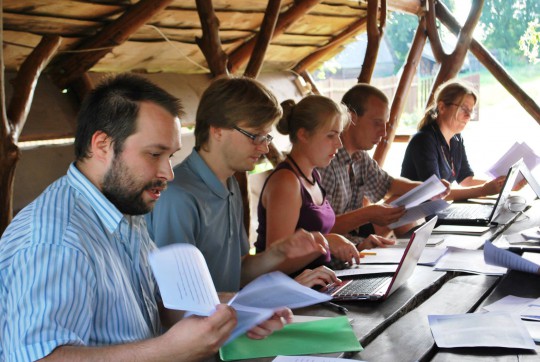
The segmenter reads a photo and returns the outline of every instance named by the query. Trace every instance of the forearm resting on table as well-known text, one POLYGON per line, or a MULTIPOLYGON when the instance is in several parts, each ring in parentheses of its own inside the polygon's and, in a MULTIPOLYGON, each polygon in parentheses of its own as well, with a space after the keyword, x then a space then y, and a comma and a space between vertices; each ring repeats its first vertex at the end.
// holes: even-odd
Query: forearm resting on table
POLYGON ((353 230, 357 229, 361 226, 370 222, 369 217, 369 210, 365 208, 360 208, 340 215, 336 215, 336 220, 334 226, 331 231, 333 233, 340 234, 344 235, 349 233, 353 230))
POLYGON ((289 259, 288 260, 275 250, 271 248, 264 252, 254 255, 247 255, 243 258, 242 265, 241 285, 244 286, 259 276, 266 273, 278 270, 286 274, 290 274, 299 270, 321 255, 320 253, 313 253, 304 257, 289 259))

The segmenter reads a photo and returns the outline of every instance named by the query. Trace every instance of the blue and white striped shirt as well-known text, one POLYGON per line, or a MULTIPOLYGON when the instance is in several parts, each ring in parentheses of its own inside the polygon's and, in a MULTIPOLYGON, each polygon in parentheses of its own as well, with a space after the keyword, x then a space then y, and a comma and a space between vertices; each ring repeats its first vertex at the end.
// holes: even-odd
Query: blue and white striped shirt
POLYGON ((157 306, 158 290, 146 257, 155 246, 148 236, 143 216, 124 216, 72 163, 67 174, 48 187, 43 193, 16 216, 0 240, 0 361, 28 361, 43 358, 60 345, 79 345, 94 346, 126 343, 153 337, 159 334, 161 328, 157 306))

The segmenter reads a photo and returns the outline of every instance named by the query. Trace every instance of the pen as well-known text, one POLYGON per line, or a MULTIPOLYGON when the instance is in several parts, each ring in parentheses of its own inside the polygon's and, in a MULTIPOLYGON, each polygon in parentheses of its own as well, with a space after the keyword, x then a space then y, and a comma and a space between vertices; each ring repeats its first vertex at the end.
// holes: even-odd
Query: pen
POLYGON ((346 314, 348 311, 348 309, 342 306, 328 301, 329 302, 323 302, 322 304, 335 310, 339 312, 339 313, 346 314))
POLYGON ((375 252, 360 252, 359 254, 362 256, 374 256, 378 254, 375 252))

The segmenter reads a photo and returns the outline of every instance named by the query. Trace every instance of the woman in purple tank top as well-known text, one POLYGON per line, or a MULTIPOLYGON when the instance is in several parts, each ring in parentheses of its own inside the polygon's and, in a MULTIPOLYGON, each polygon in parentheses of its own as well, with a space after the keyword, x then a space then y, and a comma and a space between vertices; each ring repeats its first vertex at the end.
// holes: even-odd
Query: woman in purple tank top
MULTIPOLYGON (((342 236, 330 233, 335 221, 335 213, 326 198, 325 192, 320 185, 320 177, 315 168, 327 166, 342 145, 340 135, 349 120, 347 111, 328 97, 317 95, 309 95, 296 104, 291 99, 282 103, 284 115, 277 125, 277 130, 283 134, 288 134, 292 144, 292 148, 286 160, 279 164, 267 179, 262 189, 258 207, 258 238, 255 245, 259 253, 274 242, 293 233, 300 228, 313 232, 321 232, 328 240, 331 254, 342 261, 358 263, 360 257, 355 245, 342 236)), ((312 269, 328 264, 330 260, 330 253, 322 256, 314 255, 289 260, 281 265, 280 270, 289 274, 293 274, 304 269, 312 269)), ((330 270, 328 268, 317 269, 322 272, 330 270)), ((321 279, 317 284, 324 285, 325 281, 321 279)))

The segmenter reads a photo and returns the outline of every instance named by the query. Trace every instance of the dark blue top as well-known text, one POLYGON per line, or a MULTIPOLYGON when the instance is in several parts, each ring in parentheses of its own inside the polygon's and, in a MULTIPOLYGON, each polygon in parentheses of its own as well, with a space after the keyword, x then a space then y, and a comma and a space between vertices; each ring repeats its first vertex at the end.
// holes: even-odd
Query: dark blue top
POLYGON ((459 184, 466 178, 474 175, 468 161, 463 140, 460 133, 452 136, 449 147, 443 136, 438 125, 434 122, 425 126, 417 133, 411 139, 407 147, 402 165, 401 176, 416 181, 424 181, 434 174, 440 178, 451 182, 455 181, 459 184))
MULTIPOLYGON (((317 171, 314 170, 312 176, 322 190, 324 199, 323 203, 320 206, 314 203, 309 192, 300 181, 301 186, 300 190, 302 201, 299 218, 295 229, 301 228, 307 231, 314 232, 318 231, 324 235, 330 232, 335 222, 335 214, 331 206, 326 197, 326 193, 320 185, 320 177, 317 171)), ((266 225, 267 215, 266 210, 263 206, 261 200, 259 200, 258 209, 258 220, 259 224, 257 230, 258 236, 255 244, 257 252, 261 252, 265 250, 266 246, 266 225)), ((330 252, 320 257, 305 267, 312 269, 330 262, 330 252)), ((292 166, 287 162, 283 160, 268 177, 264 184, 261 194, 262 195, 268 181, 277 170, 284 169, 288 169, 294 172, 292 166)))

